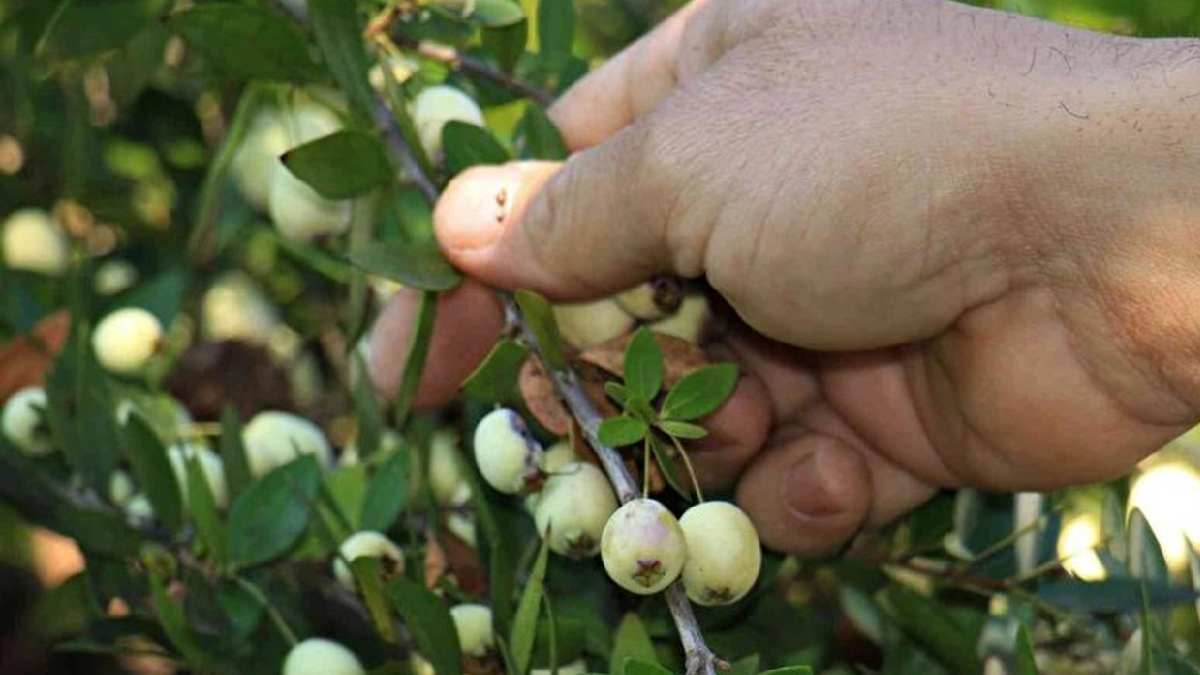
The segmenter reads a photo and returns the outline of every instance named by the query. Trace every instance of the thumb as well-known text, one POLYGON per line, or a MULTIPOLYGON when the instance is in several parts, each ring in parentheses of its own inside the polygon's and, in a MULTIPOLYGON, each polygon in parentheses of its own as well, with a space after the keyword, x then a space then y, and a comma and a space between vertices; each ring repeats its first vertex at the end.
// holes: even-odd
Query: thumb
POLYGON ((670 266, 666 240, 666 210, 653 202, 644 176, 638 175, 643 163, 640 124, 619 132, 604 143, 577 154, 564 163, 522 162, 473 168, 453 179, 436 207, 434 217, 437 238, 450 260, 467 274, 497 287, 531 288, 559 300, 594 298, 633 286, 670 266))

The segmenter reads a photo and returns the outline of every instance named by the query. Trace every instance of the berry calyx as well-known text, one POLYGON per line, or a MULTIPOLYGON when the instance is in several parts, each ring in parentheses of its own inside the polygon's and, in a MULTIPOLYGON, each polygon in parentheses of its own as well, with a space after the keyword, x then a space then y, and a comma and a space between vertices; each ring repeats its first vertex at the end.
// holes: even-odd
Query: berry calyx
POLYGON ((688 555, 682 571, 683 584, 690 599, 700 605, 713 606, 730 604, 743 598, 753 587, 757 580, 761 565, 761 552, 757 531, 748 516, 739 507, 727 502, 708 502, 691 507, 685 512, 679 522, 687 544, 688 555))
POLYGON ((667 508, 657 501, 643 498, 632 501, 616 509, 602 532, 601 549, 604 567, 611 579, 623 588, 637 594, 647 595, 662 591, 679 576, 687 557, 686 543, 679 523, 667 508))
POLYGON ((402 574, 405 566, 402 550, 393 542, 383 534, 373 531, 360 531, 347 538, 339 548, 339 556, 333 561, 333 572, 336 579, 344 587, 352 591, 356 588, 355 578, 352 571, 347 563, 361 557, 376 557, 382 559, 385 575, 392 576, 402 574))

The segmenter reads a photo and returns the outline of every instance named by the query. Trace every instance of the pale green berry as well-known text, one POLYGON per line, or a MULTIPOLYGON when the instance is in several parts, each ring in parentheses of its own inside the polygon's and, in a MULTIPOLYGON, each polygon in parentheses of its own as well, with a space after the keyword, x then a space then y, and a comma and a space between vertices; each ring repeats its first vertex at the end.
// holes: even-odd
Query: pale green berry
POLYGON ((761 565, 761 552, 757 531, 748 516, 739 508, 731 503, 714 501, 699 504, 688 509, 679 521, 687 546, 687 559, 682 572, 683 585, 690 599, 700 605, 711 606, 730 604, 744 597, 756 583, 761 565))
POLYGON ((97 292, 102 295, 114 295, 130 288, 135 284, 138 278, 137 269, 127 261, 116 259, 104 262, 97 268, 94 278, 94 286, 97 292))
POLYGON ((5 221, 3 229, 3 256, 5 264, 9 269, 30 271, 51 276, 61 275, 70 263, 70 244, 65 234, 44 210, 33 208, 16 210, 5 221))
POLYGON ((659 502, 651 499, 638 499, 622 505, 610 518, 602 533, 601 546, 603 564, 610 578, 620 586, 634 593, 646 595, 656 593, 664 589, 678 577, 687 557, 687 548, 681 528, 675 516, 659 502))
POLYGON ((672 315, 649 325, 654 332, 679 338, 697 345, 703 338, 705 328, 711 319, 711 312, 707 299, 702 295, 689 295, 683 299, 678 310, 672 315))
POLYGON ((431 663, 419 653, 413 652, 410 658, 410 667, 412 671, 412 675, 437 675, 436 671, 431 663))
POLYGON ((187 469, 186 460, 194 457, 198 460, 207 485, 217 507, 223 509, 229 506, 229 494, 223 461, 217 453, 200 443, 189 442, 176 444, 168 448, 168 457, 180 491, 182 502, 186 507, 190 502, 190 494, 188 490, 187 469))
POLYGON ((462 653, 470 657, 481 658, 486 656, 493 650, 495 643, 493 627, 493 617, 491 609, 483 605, 477 604, 463 603, 450 608, 450 613, 457 632, 462 653))
POLYGON ((261 477, 273 469, 289 463, 300 454, 312 454, 323 469, 328 469, 332 464, 332 452, 326 437, 319 427, 309 420, 294 414, 278 411, 264 411, 256 415, 242 430, 242 438, 250 470, 255 479, 261 477))
POLYGON ((292 647, 284 662, 282 675, 365 675, 365 670, 356 655, 342 644, 324 638, 309 638, 292 647))
POLYGON ((590 463, 574 462, 561 467, 547 480, 540 494, 535 520, 538 531, 548 539, 551 550, 560 555, 576 558, 592 556, 599 552, 601 536, 609 519, 619 506, 606 475, 600 469, 590 463))
POLYGON ((48 404, 46 392, 42 387, 26 387, 12 394, 5 404, 0 419, 3 434, 23 453, 30 456, 42 456, 51 452, 54 448, 49 428, 43 415, 48 404))
POLYGON ((274 106, 264 106, 255 115, 231 163, 231 173, 235 183, 246 200, 258 209, 265 212, 269 207, 270 180, 278 157, 289 149, 289 133, 285 126, 286 116, 274 106))
POLYGON ((628 333, 635 326, 635 320, 610 297, 592 302, 554 305, 553 310, 560 335, 566 343, 580 350, 587 349, 628 333))
POLYGON ((108 488, 108 495, 110 502, 119 507, 125 507, 133 497, 136 489, 132 479, 128 472, 118 469, 113 471, 110 477, 108 488))
POLYGON ((486 415, 476 427, 474 438, 474 453, 482 476, 497 491, 508 494, 517 494, 525 492, 534 487, 541 479, 540 465, 541 446, 532 435, 522 417, 511 409, 499 408, 486 415))
POLYGON ((477 526, 474 514, 457 512, 450 512, 446 518, 446 528, 459 539, 473 548, 477 548, 477 526))
POLYGON ((679 282, 673 279, 659 278, 639 285, 615 296, 616 303, 634 318, 645 321, 660 320, 677 311, 682 299, 682 288, 679 282))
POLYGON ((472 493, 467 477, 467 467, 459 449, 458 434, 451 429, 442 429, 433 433, 430 440, 429 461, 429 473, 430 489, 437 504, 444 508, 462 507, 471 499, 472 493))
MULTIPOLYGON (((288 239, 306 241, 320 236, 342 234, 349 228, 353 207, 353 200, 331 200, 324 197, 294 175, 278 158, 270 174, 268 210, 280 233, 288 239)), ((283 125, 287 138, 287 150, 336 132, 343 126, 334 113, 318 105, 307 103, 296 107, 293 114, 285 117, 283 125)))
POLYGON ((158 349, 163 337, 163 326, 156 316, 141 308, 127 307, 110 312, 97 324, 92 336, 93 350, 100 365, 110 372, 125 375, 135 374, 141 371, 158 349))
POLYGON ((354 575, 347 562, 351 562, 361 557, 374 557, 383 559, 384 569, 389 574, 401 574, 405 567, 403 552, 398 546, 383 534, 373 531, 360 531, 347 538, 339 548, 339 556, 334 559, 333 572, 336 579, 344 587, 352 591, 356 588, 354 575))
POLYGON ((423 147, 429 156, 434 157, 440 154, 442 147, 442 130, 449 121, 457 121, 478 126, 484 126, 483 114, 478 104, 464 92, 452 86, 446 85, 438 85, 425 88, 417 96, 411 105, 411 114, 423 147))
POLYGON ((243 272, 233 271, 224 274, 205 292, 201 302, 202 330, 205 337, 213 341, 242 340, 259 344, 267 344, 281 326, 277 309, 267 298, 257 283, 243 272))
POLYGON ((136 527, 145 525, 153 521, 155 517, 155 513, 152 505, 146 495, 139 493, 130 498, 124 507, 124 510, 127 522, 136 527))

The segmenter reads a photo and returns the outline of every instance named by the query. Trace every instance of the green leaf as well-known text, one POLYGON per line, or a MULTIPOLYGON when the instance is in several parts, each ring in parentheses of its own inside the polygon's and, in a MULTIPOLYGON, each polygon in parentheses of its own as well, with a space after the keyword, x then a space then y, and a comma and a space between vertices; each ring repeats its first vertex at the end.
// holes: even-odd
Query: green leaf
POLYGON ((410 288, 429 291, 441 291, 453 289, 461 283, 462 278, 447 261, 434 243, 414 243, 392 240, 377 243, 366 249, 349 253, 349 261, 365 272, 398 282, 410 288))
POLYGON ((241 427, 236 409, 231 404, 227 404, 221 414, 221 431, 219 445, 225 471, 226 479, 231 499, 235 499, 251 485, 253 478, 249 468, 241 436, 241 427))
POLYGON ((554 64, 570 57, 574 36, 575 21, 574 0, 540 0, 538 4, 538 31, 540 55, 554 64))
POLYGON ((397 519, 408 503, 411 469, 411 454, 406 448, 402 448, 391 455, 377 471, 368 485, 362 508, 361 529, 386 532, 397 519))
POLYGON ((608 396, 624 407, 628 400, 628 393, 626 389, 622 384, 611 380, 604 383, 604 390, 608 396))
POLYGON ((1130 513, 1128 524, 1128 561, 1131 574, 1135 577, 1153 583, 1170 584, 1170 575, 1159 542, 1144 515, 1139 509, 1135 508, 1130 513))
POLYGON ((538 619, 544 593, 544 583, 549 552, 548 539, 544 539, 541 545, 538 557, 527 581, 514 617, 510 640, 511 654, 515 669, 520 674, 528 671, 537 633, 538 619))
POLYGON ((317 495, 321 482, 320 469, 313 456, 305 454, 288 464, 271 471, 242 494, 234 501, 229 514, 228 548, 229 561, 232 566, 243 567, 268 561, 286 552, 299 538, 307 526, 310 518, 310 504, 317 495))
POLYGON ((1013 656, 1013 662, 1014 668, 1009 672, 1013 675, 1039 675, 1032 640, 1025 625, 1021 624, 1018 628, 1015 649, 1013 656))
POLYGON ((461 651, 455 626, 447 609, 441 599, 423 586, 400 576, 390 582, 389 591, 393 609, 403 618, 416 644, 417 650, 429 660, 438 675, 461 675, 460 657, 461 651))
POLYGON ((1200 618, 1200 552, 1197 548, 1200 543, 1194 542, 1185 536, 1186 547, 1188 555, 1192 586, 1198 597, 1196 604, 1197 617, 1200 618))
POLYGON ((357 588, 364 601, 373 624, 381 637, 387 642, 393 643, 397 640, 383 581, 384 575, 381 558, 371 556, 363 556, 350 561, 350 567, 356 582, 357 588))
POLYGON ((362 356, 356 349, 353 354, 359 376, 355 382, 353 394, 356 422, 356 430, 355 445, 360 461, 368 459, 378 450, 384 431, 385 422, 382 409, 370 377, 366 376, 368 369, 362 356))
POLYGON ((523 20, 525 16, 520 5, 510 0, 477 0, 473 15, 477 19, 487 28, 497 28, 512 25, 523 20))
POLYGON ((667 434, 678 438, 692 440, 704 438, 709 434, 704 427, 691 423, 672 420, 665 420, 658 423, 658 427, 667 434))
POLYGON ((874 601, 863 591, 853 586, 847 585, 842 585, 839 591, 841 606, 843 613, 858 630, 864 636, 878 646, 883 646, 886 627, 884 619, 874 601))
POLYGON ((643 326, 635 334, 627 346, 624 357, 624 383, 629 396, 648 402, 656 397, 663 384, 664 368, 662 351, 650 330, 643 326))
POLYGON ((661 443, 655 436, 650 435, 650 443, 651 451, 667 484, 680 496, 690 501, 694 501, 695 497, 690 479, 681 473, 682 469, 674 455, 674 448, 661 443))
POLYGON ((640 419, 623 415, 615 417, 604 419, 599 426, 598 435, 601 442, 612 447, 620 447, 634 444, 644 439, 649 429, 646 423, 640 419))
POLYGON ((178 531, 182 526, 184 519, 181 491, 169 460, 166 448, 139 413, 130 414, 124 430, 124 436, 127 455, 139 486, 141 486, 154 509, 157 518, 171 531, 178 531))
POLYGON ((308 0, 307 6, 312 26, 326 65, 350 100, 352 106, 363 120, 371 120, 376 97, 366 77, 370 66, 362 36, 362 25, 357 14, 357 3, 340 0, 308 0))
POLYGON ((904 587, 892 586, 883 591, 883 599, 894 622, 918 642, 926 647, 936 656, 952 666, 956 672, 979 672, 980 665, 975 656, 975 637, 953 616, 935 602, 904 587))
POLYGON ((529 159, 556 160, 564 160, 568 154, 568 148, 560 133, 541 107, 534 103, 530 103, 519 125, 520 132, 523 139, 523 157, 529 159))
POLYGON ((503 339, 495 345, 484 360, 463 384, 463 389, 472 396, 488 403, 504 403, 513 401, 518 397, 517 384, 520 370, 528 356, 528 350, 522 345, 510 339, 503 339))
MULTIPOLYGON (((1070 611, 1085 613, 1127 613, 1136 611, 1142 604, 1141 581, 1131 578, 1112 578, 1097 582, 1088 582, 1076 580, 1058 580, 1042 584, 1035 595, 1042 601, 1070 611)), ((1147 588, 1148 603, 1153 607, 1164 607, 1191 602, 1197 598, 1197 592, 1183 586, 1172 586, 1166 583, 1148 583, 1147 588)))
POLYGON ((162 626, 172 644, 190 665, 202 673, 210 669, 210 659, 203 649, 201 640, 191 629, 182 605, 174 600, 168 592, 166 580, 155 573, 150 573, 150 582, 153 605, 162 626))
POLYGON ((169 0, 108 0, 104 2, 76 0, 60 0, 58 7, 37 43, 35 51, 38 56, 57 61, 88 57, 124 46, 163 13, 169 6, 169 0))
POLYGON ((624 675, 672 675, 671 671, 655 663, 649 663, 633 659, 627 659, 624 663, 624 675))
POLYGON ((722 405, 733 392, 738 380, 738 367, 734 364, 717 364, 702 368, 687 375, 678 381, 667 395, 662 408, 662 418, 684 421, 697 419, 712 412, 722 405))
POLYGON ((493 28, 484 28, 482 32, 482 45, 496 60, 501 69, 506 72, 511 72, 524 51, 528 36, 528 21, 522 20, 509 25, 493 28))
POLYGON ((427 291, 422 294, 417 314, 413 318, 412 341, 409 346, 406 363, 399 390, 395 398, 394 409, 394 423, 402 428, 418 389, 425 366, 432 340, 433 329, 435 324, 438 304, 437 292, 427 291))
POLYGON ((458 121, 452 120, 443 127, 442 135, 446 172, 452 176, 472 166, 503 164, 511 158, 509 153, 499 142, 491 132, 482 127, 458 121))
POLYGON ((277 13, 263 7, 223 2, 200 5, 171 15, 167 22, 170 29, 180 34, 191 48, 202 55, 213 68, 224 74, 241 79, 277 80, 304 83, 320 79, 322 72, 308 50, 308 41, 292 23, 277 13))
POLYGON ((610 656, 610 672, 614 675, 626 675, 628 662, 632 660, 655 665, 659 663, 653 643, 642 621, 636 614, 628 613, 622 619, 618 627, 614 640, 613 650, 610 656))
POLYGON ((222 565, 226 559, 226 531, 218 513, 216 503, 198 457, 194 454, 186 458, 188 505, 199 536, 207 548, 212 559, 222 565))
POLYGON ((554 370, 563 370, 566 366, 566 359, 562 349, 560 336, 551 306, 542 295, 530 290, 519 290, 515 292, 514 297, 524 316, 526 324, 536 341, 541 355, 546 361, 546 366, 554 370))
POLYGON ((357 130, 345 129, 308 142, 285 153, 281 158, 285 165, 298 178, 326 198, 334 200, 342 200, 356 197, 376 188, 386 185, 395 178, 395 172, 381 143, 376 136, 357 130))

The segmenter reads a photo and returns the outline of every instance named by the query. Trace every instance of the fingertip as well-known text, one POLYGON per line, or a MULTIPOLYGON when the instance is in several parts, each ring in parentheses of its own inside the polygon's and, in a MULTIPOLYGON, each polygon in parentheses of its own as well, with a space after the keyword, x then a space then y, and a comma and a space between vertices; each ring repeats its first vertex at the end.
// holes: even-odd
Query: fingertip
POLYGON ((733 485, 742 469, 761 449, 767 438, 772 422, 770 399, 762 382, 753 375, 742 376, 731 397, 703 423, 710 434, 693 445, 692 459, 702 486, 708 490, 723 490, 733 485))
MULTIPOLYGON (((503 328, 503 311, 493 292, 478 282, 467 280, 456 289, 439 295, 437 312, 428 356, 413 404, 418 409, 436 408, 445 405, 455 398, 462 383, 486 356, 503 328)), ((381 312, 372 329, 369 345, 371 379, 377 389, 388 398, 396 396, 406 366, 412 337, 413 322, 419 309, 421 296, 419 291, 404 289, 395 294, 381 312)))
POLYGON ((803 556, 818 556, 835 551, 857 532, 869 512, 872 500, 869 472, 863 458, 849 445, 832 437, 810 434, 784 442, 766 451, 749 468, 738 485, 737 500, 754 522, 764 544, 772 549, 803 556))

